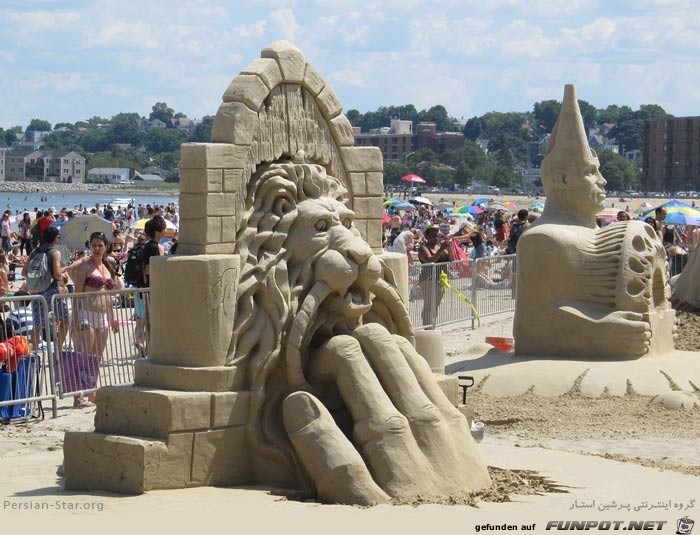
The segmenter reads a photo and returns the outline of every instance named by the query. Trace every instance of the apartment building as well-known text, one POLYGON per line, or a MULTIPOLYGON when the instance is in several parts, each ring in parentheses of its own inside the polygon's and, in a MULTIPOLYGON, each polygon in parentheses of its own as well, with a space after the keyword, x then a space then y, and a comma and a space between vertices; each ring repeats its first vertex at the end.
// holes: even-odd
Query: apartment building
POLYGON ((643 140, 642 177, 641 175, 642 188, 646 191, 671 191, 700 190, 700 117, 679 117, 677 118, 648 120, 644 122, 643 140))
POLYGON ((5 158, 6 152, 9 150, 6 148, 0 148, 0 182, 4 181, 5 179, 5 158))
POLYGON ((413 152, 426 147, 437 153, 442 153, 447 150, 461 147, 464 143, 464 135, 460 132, 437 132, 435 123, 425 122, 417 123, 414 133, 412 121, 393 119, 390 127, 384 127, 368 133, 361 133, 358 128, 354 128, 355 146, 374 146, 380 148, 385 162, 398 162, 402 161, 413 152))
POLYGON ((4 170, 5 180, 14 181, 65 182, 80 183, 84 182, 85 172, 85 157, 73 151, 50 151, 34 150, 28 147, 19 147, 10 150, 5 154, 4 170))

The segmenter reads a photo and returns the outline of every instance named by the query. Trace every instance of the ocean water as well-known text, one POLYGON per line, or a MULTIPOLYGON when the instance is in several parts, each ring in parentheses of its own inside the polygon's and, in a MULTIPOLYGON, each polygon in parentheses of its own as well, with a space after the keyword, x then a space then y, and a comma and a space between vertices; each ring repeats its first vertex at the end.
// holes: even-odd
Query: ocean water
POLYGON ((64 208, 72 210, 81 206, 91 208, 97 203, 103 206, 110 203, 115 210, 119 206, 124 207, 133 199, 134 205, 142 204, 159 205, 166 205, 173 202, 179 205, 179 197, 177 193, 164 192, 132 193, 121 191, 92 191, 90 192, 72 192, 48 194, 44 193, 22 193, 0 192, 0 206, 2 210, 11 209, 13 214, 20 214, 26 211, 32 211, 36 208, 47 210, 52 207, 59 212, 64 208))

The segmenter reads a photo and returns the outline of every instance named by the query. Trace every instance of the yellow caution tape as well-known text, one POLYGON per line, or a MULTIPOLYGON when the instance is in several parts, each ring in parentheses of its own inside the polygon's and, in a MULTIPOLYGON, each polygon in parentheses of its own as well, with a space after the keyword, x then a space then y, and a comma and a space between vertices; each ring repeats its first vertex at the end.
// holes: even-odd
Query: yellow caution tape
POLYGON ((457 296, 468 304, 472 310, 477 320, 479 327, 480 325, 480 317, 478 311, 470 299, 463 293, 452 286, 448 279, 447 273, 443 271, 440 275, 440 280, 439 282, 441 287, 449 289, 454 292, 457 296))

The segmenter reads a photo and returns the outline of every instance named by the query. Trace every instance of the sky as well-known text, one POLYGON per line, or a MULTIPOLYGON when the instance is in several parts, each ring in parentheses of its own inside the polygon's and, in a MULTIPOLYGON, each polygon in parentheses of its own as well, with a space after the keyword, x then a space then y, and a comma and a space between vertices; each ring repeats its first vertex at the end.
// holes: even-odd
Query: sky
POLYGON ((564 83, 576 83, 578 97, 596 106, 658 104, 676 116, 700 116, 700 0, 124 0, 0 0, 0 127, 27 126, 33 117, 56 124, 132 111, 147 116, 155 102, 162 102, 193 119, 215 114, 229 81, 269 44, 282 38, 293 43, 332 86, 346 110, 372 111, 381 106, 414 104, 419 111, 441 103, 452 117, 473 117, 492 111, 528 111, 536 101, 562 98, 564 83))

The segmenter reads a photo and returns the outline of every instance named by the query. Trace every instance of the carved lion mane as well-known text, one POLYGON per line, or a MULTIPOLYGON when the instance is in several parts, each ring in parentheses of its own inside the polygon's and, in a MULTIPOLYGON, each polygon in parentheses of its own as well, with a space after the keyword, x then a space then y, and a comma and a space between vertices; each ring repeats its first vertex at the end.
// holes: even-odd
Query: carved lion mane
MULTIPOLYGON (((237 299, 234 327, 228 365, 246 365, 247 383, 252 398, 248 441, 270 461, 281 464, 297 483, 306 483, 281 422, 281 403, 288 394, 296 390, 311 390, 304 378, 304 364, 313 336, 332 336, 343 328, 342 314, 338 325, 329 322, 328 314, 315 314, 333 291, 321 280, 323 268, 315 268, 325 259, 342 257, 347 261, 356 278, 374 269, 373 285, 365 291, 366 301, 359 303, 357 288, 348 284, 344 302, 348 309, 367 307, 363 321, 358 317, 354 322, 379 321, 393 332, 412 338, 412 327, 398 295, 384 279, 391 281, 391 273, 378 261, 352 224, 352 212, 344 206, 347 192, 338 179, 329 175, 322 166, 303 162, 302 153, 289 160, 260 165, 248 183, 245 211, 237 236, 236 245, 242 264, 237 299), (316 231, 300 218, 300 204, 336 220, 341 216, 343 227, 334 234, 341 233, 346 243, 360 243, 369 254, 359 260, 358 254, 338 253, 341 248, 320 225, 316 231), (294 240, 287 240, 293 232, 297 233, 294 240), (300 234, 310 239, 299 240, 300 234)), ((335 291, 332 299, 340 299, 335 291)))

